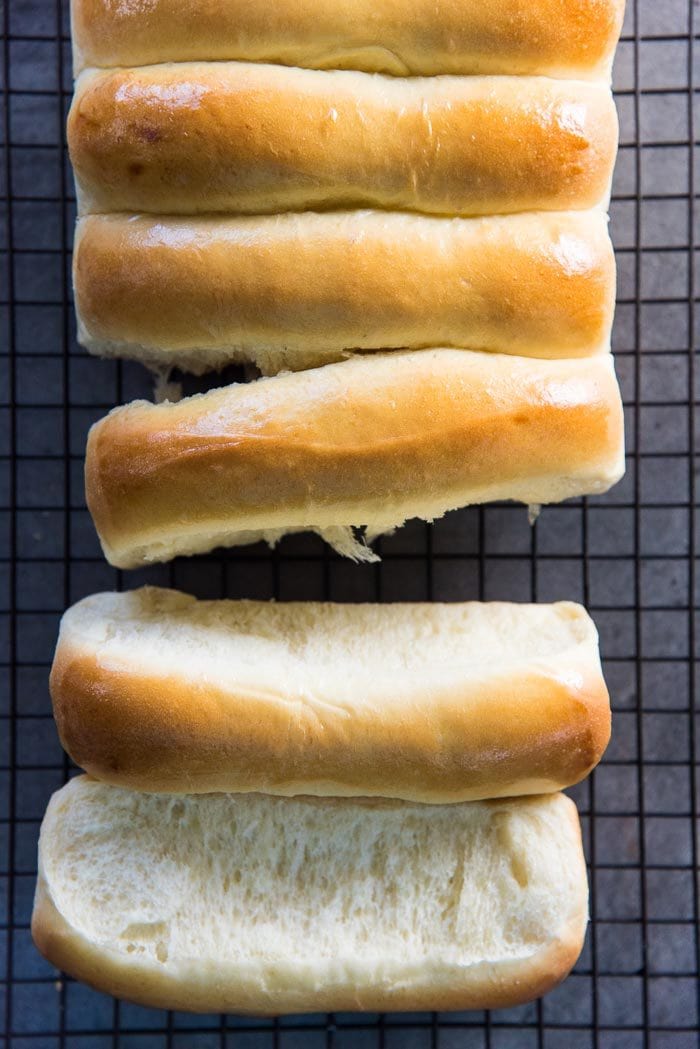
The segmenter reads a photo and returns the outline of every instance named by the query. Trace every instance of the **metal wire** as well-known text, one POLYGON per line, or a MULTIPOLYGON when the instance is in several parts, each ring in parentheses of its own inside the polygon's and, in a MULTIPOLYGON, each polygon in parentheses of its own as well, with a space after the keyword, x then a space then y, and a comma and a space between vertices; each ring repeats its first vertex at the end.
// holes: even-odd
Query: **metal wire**
POLYGON ((694 65, 698 44, 691 0, 631 0, 615 71, 622 141, 611 209, 620 276, 614 343, 628 413, 628 474, 609 495, 545 510, 534 530, 519 507, 497 505, 449 515, 432 527, 414 523, 380 543, 381 565, 349 566, 312 537, 291 537, 273 552, 260 547, 201 557, 122 576, 103 562, 84 504, 80 469, 87 425, 119 402, 150 393, 150 380, 138 366, 90 359, 75 343, 69 275, 74 199, 65 159, 64 116, 71 92, 66 0, 15 0, 3 8, 5 88, 0 196, 4 213, 0 282, 0 640, 3 686, 0 698, 0 935, 5 941, 0 1048, 178 1049, 398 1049, 560 1049, 696 1049, 698 1042, 698 807, 700 788, 696 688, 696 503, 694 439, 697 234, 694 65), (29 940, 29 919, 39 821, 49 796, 71 772, 55 738, 45 680, 62 608, 89 592, 145 582, 181 587, 199 595, 355 600, 576 599, 586 602, 597 621, 614 708, 613 743, 597 773, 572 791, 582 813, 591 877, 591 926, 584 955, 569 980, 539 1004, 489 1014, 339 1015, 252 1021, 229 1016, 191 1017, 122 1005, 60 976, 37 957, 29 940))

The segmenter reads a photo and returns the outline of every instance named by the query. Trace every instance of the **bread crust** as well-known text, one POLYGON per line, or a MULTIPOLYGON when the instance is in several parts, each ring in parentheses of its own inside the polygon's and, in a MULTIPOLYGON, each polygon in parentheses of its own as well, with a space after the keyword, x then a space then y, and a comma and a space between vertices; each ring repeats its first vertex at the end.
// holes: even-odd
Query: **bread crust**
POLYGON ((272 5, 264 0, 152 0, 147 4, 116 5, 110 0, 71 0, 75 73, 87 65, 126 66, 168 61, 243 59, 319 68, 340 67, 401 75, 414 74, 540 73, 555 76, 607 76, 622 21, 624 0, 483 0, 479 3, 460 0, 441 0, 438 17, 434 0, 380 0, 280 0, 272 5))
POLYGON ((342 359, 347 351, 442 345, 547 358, 588 356, 608 349, 615 294, 615 264, 605 216, 602 212, 571 212, 453 220, 368 211, 255 218, 185 219, 119 215, 86 217, 78 223, 74 252, 74 286, 82 342, 95 352, 140 358, 151 364, 179 365, 198 372, 234 361, 252 360, 265 372, 307 367, 342 359))
MULTIPOLYGON (((556 791, 579 781, 598 763, 610 737, 610 711, 592 624, 586 642, 569 640, 569 648, 499 668, 441 666, 439 681, 427 686, 424 676, 393 691, 382 686, 370 695, 360 694, 349 706, 332 692, 315 698, 313 685, 276 692, 259 677, 257 684, 236 683, 235 655, 229 656, 234 683, 227 687, 198 672, 147 671, 132 648, 121 658, 83 633, 73 611, 65 615, 49 681, 60 742, 75 762, 95 778, 117 786, 158 793, 257 792, 280 795, 380 796, 427 803, 447 803, 556 791)), ((181 624, 184 596, 170 591, 143 591, 143 609, 149 609, 152 593, 157 595, 161 620, 174 613, 181 624)), ((91 621, 110 636, 113 626, 108 612, 91 598, 91 621)), ((189 620, 193 645, 204 627, 193 602, 189 620)), ((157 657, 167 666, 176 654, 162 640, 157 657)), ((332 606, 315 605, 319 625, 332 611, 332 606)), ((235 603, 229 603, 228 630, 236 633, 235 603)), ((467 652, 474 643, 465 627, 464 645, 467 652)), ((275 606, 253 603, 263 613, 275 606)), ((269 618, 268 630, 275 631, 275 618, 269 618)), ((388 624, 392 622, 390 607, 385 609, 388 624)), ((131 614, 140 623, 140 610, 131 614)))
POLYGON ((86 460, 86 492, 88 504, 109 562, 121 568, 240 542, 242 532, 315 528, 369 524, 378 533, 415 516, 431 519, 464 504, 509 498, 535 505, 608 489, 624 470, 622 405, 611 358, 607 355, 576 361, 544 361, 454 350, 432 350, 372 356, 225 388, 173 404, 134 403, 113 411, 89 430, 86 460))
POLYGON ((221 212, 257 214, 332 208, 375 207, 450 215, 472 215, 522 211, 585 209, 601 203, 608 197, 618 138, 617 114, 609 87, 600 82, 504 77, 397 79, 345 71, 326 72, 247 63, 188 63, 84 73, 77 82, 68 121, 68 142, 83 212, 127 211, 182 214, 221 212))
MULTIPOLYGON (((569 860, 570 872, 575 872, 578 893, 563 927, 552 930, 551 939, 519 961, 491 960, 465 966, 447 963, 414 968, 410 975, 397 971, 395 980, 384 965, 381 980, 371 973, 348 972, 340 965, 337 973, 325 973, 321 987, 315 973, 295 959, 237 965, 224 958, 192 960, 178 959, 163 965, 117 950, 108 943, 94 943, 68 922, 57 907, 44 874, 43 844, 40 839, 39 874, 31 926, 33 941, 43 956, 59 969, 101 991, 145 1006, 200 1012, 233 1012, 246 1015, 268 1015, 324 1011, 391 1011, 454 1010, 514 1007, 546 993, 566 977, 581 951, 587 922, 587 885, 578 817, 572 801, 558 796, 575 841, 569 860)), ((42 829, 42 836, 62 793, 51 800, 42 829)))

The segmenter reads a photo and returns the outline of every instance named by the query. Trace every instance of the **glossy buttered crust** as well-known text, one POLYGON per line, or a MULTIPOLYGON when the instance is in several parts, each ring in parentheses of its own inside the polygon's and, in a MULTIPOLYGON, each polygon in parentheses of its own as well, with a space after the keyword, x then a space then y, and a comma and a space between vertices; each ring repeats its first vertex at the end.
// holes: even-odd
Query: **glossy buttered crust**
MULTIPOLYGON (((558 617, 573 624, 566 644, 543 657, 507 662, 506 668, 480 664, 470 630, 481 614, 493 624, 503 608, 502 640, 507 652, 509 623, 520 606, 469 605, 469 618, 462 620, 460 604, 432 610, 432 630, 463 630, 463 650, 458 667, 441 665, 436 678, 423 671, 413 679, 373 688, 362 677, 350 702, 344 688, 327 681, 326 694, 316 695, 323 672, 308 654, 301 686, 270 685, 265 674, 247 683, 240 675, 238 647, 219 652, 229 668, 227 682, 173 668, 179 642, 195 647, 228 631, 232 637, 278 636, 283 646, 291 623, 306 622, 307 630, 342 648, 344 632, 366 630, 365 659, 377 658, 370 631, 394 646, 414 643, 401 611, 382 605, 383 621, 368 623, 363 606, 353 606, 354 623, 330 605, 235 602, 198 603, 179 593, 149 589, 125 596, 95 595, 64 615, 50 679, 55 716, 62 744, 74 761, 98 780, 149 792, 259 792, 282 795, 381 796, 436 804, 557 791, 582 779, 600 759, 611 733, 609 702, 600 667, 595 629, 580 606, 553 605, 543 629, 553 628, 558 617), (178 633, 148 649, 126 645, 120 654, 99 639, 117 636, 128 605, 132 609, 132 628, 170 620, 178 633)), ((417 634, 424 619, 423 606, 414 607, 417 634)), ((302 644, 306 635, 300 630, 288 642, 302 644)))
POLYGON ((147 3, 114 4, 114 0, 72 0, 74 64, 77 73, 85 66, 128 66, 167 61, 240 59, 319 68, 354 68, 400 75, 417 74, 538 73, 556 76, 607 76, 622 21, 624 0, 443 0, 438 4, 431 0, 324 0, 172 0, 151 0, 147 3))
POLYGON ((272 213, 334 207, 376 207, 455 215, 589 208, 607 199, 617 146, 617 117, 610 89, 603 82, 559 81, 542 77, 452 77, 399 79, 350 71, 318 71, 250 63, 184 63, 84 73, 77 82, 68 121, 68 140, 82 211, 135 211, 188 214, 209 212, 272 213))
POLYGON ((239 533, 264 529, 322 528, 368 524, 379 532, 416 516, 429 519, 470 503, 512 498, 527 503, 548 503, 581 494, 604 491, 620 478, 624 468, 622 405, 610 354, 579 360, 549 361, 440 349, 354 358, 341 363, 223 388, 173 404, 154 405, 141 401, 115 410, 91 429, 87 445, 86 486, 88 504, 110 563, 124 567, 242 541, 239 533))
POLYGON ((135 357, 153 365, 178 365, 198 372, 233 361, 252 360, 265 372, 306 367, 343 358, 345 350, 453 346, 548 358, 585 356, 608 349, 615 294, 615 264, 605 214, 594 211, 451 219, 375 211, 230 218, 162 218, 124 215, 88 216, 78 222, 74 253, 74 284, 81 342, 97 353, 135 357))

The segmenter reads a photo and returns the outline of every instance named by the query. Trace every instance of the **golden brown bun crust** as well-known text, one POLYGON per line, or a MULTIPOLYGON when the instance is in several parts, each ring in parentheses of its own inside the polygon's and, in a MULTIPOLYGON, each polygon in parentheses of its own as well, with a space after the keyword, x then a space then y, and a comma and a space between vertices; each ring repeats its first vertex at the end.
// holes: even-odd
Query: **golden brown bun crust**
POLYGON ((322 68, 335 66, 396 74, 475 73, 539 73, 564 76, 606 75, 621 26, 624 0, 441 0, 438 13, 434 0, 300 0, 152 0, 147 4, 115 4, 113 0, 72 0, 75 65, 125 66, 167 61, 243 59, 322 68))
POLYGON ((83 342, 100 352, 108 352, 187 366, 196 371, 232 360, 254 360, 265 371, 304 367, 341 359, 347 349, 418 348, 437 344, 547 358, 587 356, 608 347, 615 295, 615 266, 605 215, 598 211, 537 214, 455 220, 375 211, 212 219, 157 218, 120 215, 86 217, 79 221, 74 253, 74 286, 83 342))
MULTIPOLYGON (((601 675, 590 668, 567 668, 567 675, 527 668, 516 674, 496 675, 427 697, 405 697, 401 718, 382 719, 375 709, 356 709, 349 720, 346 711, 330 705, 321 718, 312 706, 270 702, 264 694, 237 694, 193 677, 138 674, 125 667, 102 666, 98 657, 59 643, 51 674, 51 694, 61 743, 75 762, 96 778, 117 786, 159 793, 251 792, 392 797, 421 802, 443 803, 549 792, 577 783, 597 764, 610 738, 609 698, 601 675)), ((381 706, 395 711, 397 698, 386 697, 381 706)))
POLYGON ((511 497, 528 503, 544 503, 610 487, 622 474, 622 406, 610 356, 602 355, 583 360, 543 361, 455 350, 428 350, 356 358, 342 363, 224 388, 174 404, 134 403, 114 411, 91 428, 87 445, 86 486, 88 504, 110 562, 127 568, 147 559, 168 559, 177 550, 201 551, 223 541, 222 534, 248 530, 362 524, 394 525, 412 516, 432 517, 469 502, 511 497))
POLYGON ((83 210, 193 214, 205 212, 273 213, 321 208, 363 206, 461 215, 540 210, 584 209, 600 203, 607 196, 617 147, 617 116, 609 88, 604 83, 515 77, 396 79, 355 72, 325 72, 246 63, 192 63, 86 73, 78 82, 68 121, 68 139, 83 210))

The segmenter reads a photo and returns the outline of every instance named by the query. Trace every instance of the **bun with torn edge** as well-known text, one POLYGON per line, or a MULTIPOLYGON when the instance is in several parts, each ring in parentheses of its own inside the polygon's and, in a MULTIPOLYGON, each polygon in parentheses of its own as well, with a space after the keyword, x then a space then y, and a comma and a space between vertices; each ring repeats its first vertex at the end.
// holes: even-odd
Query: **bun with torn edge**
POLYGON ((171 404, 140 401, 116 409, 90 429, 85 468, 87 502, 109 562, 122 569, 264 538, 273 541, 288 531, 319 531, 340 551, 357 558, 373 558, 372 552, 352 539, 351 527, 367 525, 369 535, 387 532, 412 517, 433 519, 456 507, 504 498, 536 505, 606 490, 621 477, 624 467, 622 404, 610 354, 578 360, 547 361, 457 350, 439 349, 352 358, 345 362, 218 389, 171 404))

